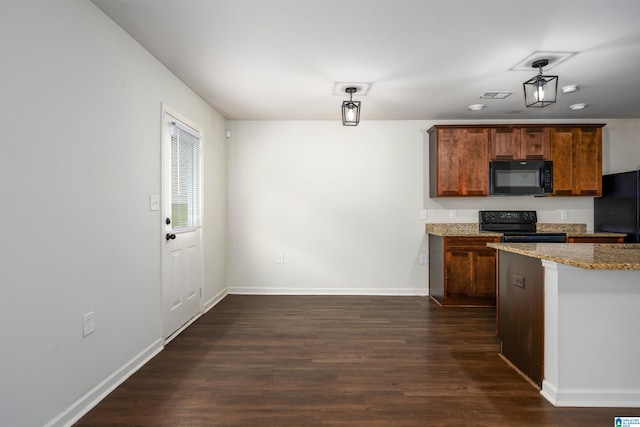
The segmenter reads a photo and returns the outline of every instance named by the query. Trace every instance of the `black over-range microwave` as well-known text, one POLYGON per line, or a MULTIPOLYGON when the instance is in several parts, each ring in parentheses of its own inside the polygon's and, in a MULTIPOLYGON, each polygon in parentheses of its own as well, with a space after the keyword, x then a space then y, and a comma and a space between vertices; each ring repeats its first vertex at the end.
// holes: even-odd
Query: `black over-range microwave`
POLYGON ((547 195, 553 193, 553 161, 533 160, 513 161, 490 161, 489 190, 490 195, 547 195))

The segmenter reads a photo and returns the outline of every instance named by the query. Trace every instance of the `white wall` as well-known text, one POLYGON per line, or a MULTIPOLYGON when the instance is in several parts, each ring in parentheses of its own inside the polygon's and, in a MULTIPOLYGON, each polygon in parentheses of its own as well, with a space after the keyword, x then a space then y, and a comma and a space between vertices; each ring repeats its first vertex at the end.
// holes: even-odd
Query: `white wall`
POLYGON ((633 120, 606 120, 607 125, 603 130, 603 174, 615 173, 628 171, 640 168, 640 118, 633 120))
MULTIPOLYGON (((426 130, 436 123, 432 121, 364 121, 357 127, 342 127, 337 118, 335 122, 270 122, 228 121, 233 136, 228 142, 229 195, 228 262, 228 286, 231 293, 331 293, 426 294, 427 266, 420 264, 420 253, 427 253, 423 221, 419 220, 419 209, 428 210, 428 222, 478 222, 478 209, 530 209, 538 211, 539 222, 558 223, 586 223, 588 230, 593 230, 593 197, 545 197, 428 198, 428 141, 426 130), (276 264, 277 253, 284 253, 285 264, 276 264), (567 210, 568 220, 561 220, 560 210, 567 210), (457 218, 449 218, 450 210, 456 210, 457 218)), ((603 172, 633 169, 640 161, 640 120, 604 120, 590 121, 606 124, 603 134, 603 172)))
POLYGON ((92 4, 84 0, 6 1, 0 3, 0 119, 3 131, 0 170, 0 426, 36 426, 66 422, 125 370, 161 348, 162 323, 160 269, 161 213, 149 210, 149 194, 160 194, 160 123, 161 101, 205 128, 204 212, 205 300, 210 301, 225 290, 225 120, 161 65, 92 4), (95 310, 95 332, 84 339, 82 335, 82 314, 95 310))
POLYGON ((423 223, 418 219, 422 205, 422 144, 424 127, 415 122, 363 122, 357 127, 343 127, 338 120, 331 122, 228 122, 233 135, 228 143, 229 196, 228 202, 228 287, 230 292, 268 293, 313 293, 426 294, 425 269, 419 263, 419 253, 424 252, 423 223), (276 264, 277 253, 284 253, 285 264, 276 264))

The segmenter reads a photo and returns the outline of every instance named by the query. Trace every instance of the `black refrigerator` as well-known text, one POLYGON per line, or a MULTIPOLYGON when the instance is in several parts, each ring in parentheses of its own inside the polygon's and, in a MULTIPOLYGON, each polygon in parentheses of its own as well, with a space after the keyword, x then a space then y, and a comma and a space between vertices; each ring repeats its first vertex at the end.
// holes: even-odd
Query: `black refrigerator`
POLYGON ((603 197, 594 198, 594 231, 626 233, 625 242, 640 243, 640 170, 604 175, 602 185, 603 197))

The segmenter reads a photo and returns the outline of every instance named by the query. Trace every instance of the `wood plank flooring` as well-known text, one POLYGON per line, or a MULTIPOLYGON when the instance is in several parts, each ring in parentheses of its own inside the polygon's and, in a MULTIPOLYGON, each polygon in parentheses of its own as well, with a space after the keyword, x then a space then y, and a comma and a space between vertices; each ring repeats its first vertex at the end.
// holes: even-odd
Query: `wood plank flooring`
POLYGON ((606 408, 556 408, 541 397, 537 391, 498 356, 499 344, 495 336, 495 308, 441 308, 425 297, 302 296, 250 296, 230 295, 167 345, 163 351, 119 387, 78 422, 77 426, 292 426, 372 427, 409 426, 613 426, 614 416, 639 416, 640 409, 606 408))

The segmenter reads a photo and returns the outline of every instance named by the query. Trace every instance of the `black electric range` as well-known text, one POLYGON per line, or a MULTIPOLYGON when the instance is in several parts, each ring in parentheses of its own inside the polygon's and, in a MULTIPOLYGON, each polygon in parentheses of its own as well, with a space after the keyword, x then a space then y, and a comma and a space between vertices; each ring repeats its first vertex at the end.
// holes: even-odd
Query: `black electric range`
POLYGON ((566 233, 546 232, 536 232, 537 215, 535 211, 479 211, 479 231, 501 232, 503 234, 501 238, 501 242, 535 242, 566 243, 566 233))

